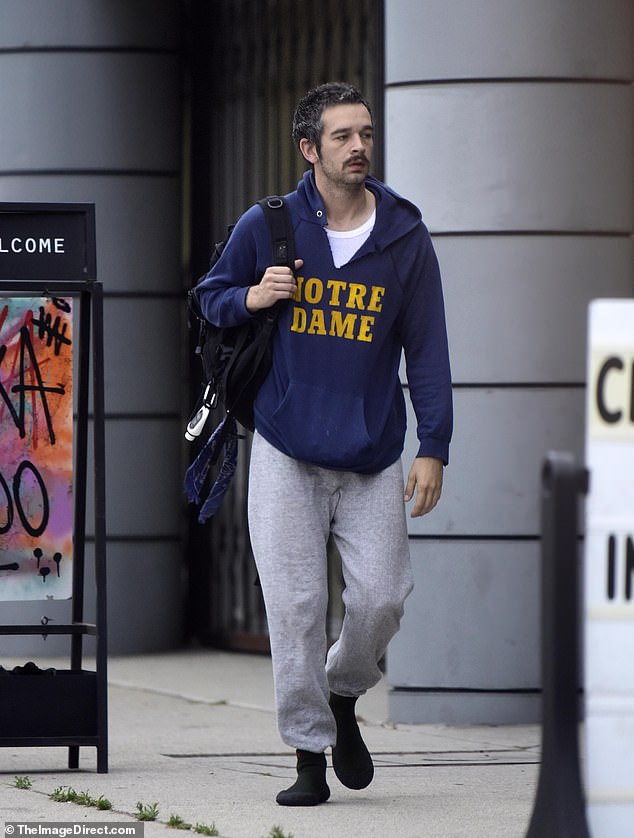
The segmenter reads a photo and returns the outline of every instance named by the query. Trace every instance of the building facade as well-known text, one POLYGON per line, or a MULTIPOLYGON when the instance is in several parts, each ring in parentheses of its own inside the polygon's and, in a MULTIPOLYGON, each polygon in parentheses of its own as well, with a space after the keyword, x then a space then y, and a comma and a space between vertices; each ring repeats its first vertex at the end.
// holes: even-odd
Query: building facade
MULTIPOLYGON (((191 638, 247 648, 265 647, 266 628, 244 527, 244 468, 221 518, 200 531, 182 496, 182 474, 190 456, 182 432, 198 384, 190 359, 183 290, 204 270, 211 244, 249 203, 264 194, 292 189, 302 170, 288 135, 292 108, 304 89, 330 78, 345 78, 364 87, 373 100, 379 128, 378 175, 419 204, 434 240, 443 272, 455 389, 456 429, 442 503, 429 517, 411 525, 411 547, 417 585, 387 659, 392 717, 398 721, 527 721, 537 716, 539 690, 539 476, 543 457, 551 448, 583 453, 586 305, 595 296, 632 296, 633 285, 634 143, 632 4, 627 0, 598 4, 585 0, 384 0, 325 0, 317 9, 304 0, 187 0, 92 0, 4 0, 0 13, 0 160, 0 200, 96 203, 98 276, 105 286, 107 505, 110 649, 114 654, 174 648, 191 638)), ((37 604, 0 603, 0 620, 12 623, 40 618, 37 604)), ((39 640, 6 640, 8 654, 59 652, 55 639, 39 640)), ((50 616, 62 615, 66 603, 50 603, 50 616)), ((409 437, 404 461, 413 456, 414 440, 409 437)), ((333 592, 339 585, 333 551, 333 592)))

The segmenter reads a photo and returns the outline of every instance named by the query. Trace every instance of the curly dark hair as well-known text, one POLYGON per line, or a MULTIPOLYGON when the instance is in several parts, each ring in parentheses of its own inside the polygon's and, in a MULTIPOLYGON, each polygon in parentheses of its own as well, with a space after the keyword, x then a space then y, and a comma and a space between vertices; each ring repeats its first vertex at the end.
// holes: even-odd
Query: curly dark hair
POLYGON ((328 82, 312 89, 305 94, 298 104, 293 117, 292 128, 292 136, 294 141, 298 146, 301 139, 305 138, 315 145, 317 152, 321 152, 322 117, 323 111, 328 107, 339 104, 355 104, 360 103, 366 107, 373 121, 373 117, 371 107, 367 99, 357 88, 350 84, 341 82, 328 82))

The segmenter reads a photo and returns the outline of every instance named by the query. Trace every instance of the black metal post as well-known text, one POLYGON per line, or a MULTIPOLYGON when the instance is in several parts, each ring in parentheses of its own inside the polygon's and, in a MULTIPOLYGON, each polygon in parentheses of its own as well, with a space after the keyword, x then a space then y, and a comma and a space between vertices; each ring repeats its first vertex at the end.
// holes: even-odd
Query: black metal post
POLYGON ((579 496, 588 492, 588 473, 569 453, 556 452, 548 455, 542 471, 542 706, 542 762, 533 813, 526 838, 590 838, 586 818, 579 760, 578 728, 579 718, 579 573, 578 550, 579 496))
POLYGON ((93 327, 93 374, 94 474, 95 536, 95 572, 97 588, 96 604, 97 614, 97 639, 96 662, 97 692, 97 773, 108 773, 107 659, 106 517, 106 488, 105 473, 106 463, 105 440, 104 357, 103 322, 103 290, 100 283, 95 283, 93 294, 93 307, 92 311, 93 327))
MULTIPOLYGON (((74 536, 73 591, 81 593, 72 597, 72 623, 83 623, 84 615, 83 593, 85 584, 86 503, 88 448, 89 386, 90 357, 89 350, 91 344, 90 323, 91 293, 87 290, 82 290, 79 296, 79 341, 75 343, 80 347, 77 375, 77 406, 74 478, 74 536)), ((81 672, 83 661, 83 634, 71 635, 71 671, 81 672)), ((79 765, 79 745, 70 745, 68 752, 68 768, 77 769, 79 765)))

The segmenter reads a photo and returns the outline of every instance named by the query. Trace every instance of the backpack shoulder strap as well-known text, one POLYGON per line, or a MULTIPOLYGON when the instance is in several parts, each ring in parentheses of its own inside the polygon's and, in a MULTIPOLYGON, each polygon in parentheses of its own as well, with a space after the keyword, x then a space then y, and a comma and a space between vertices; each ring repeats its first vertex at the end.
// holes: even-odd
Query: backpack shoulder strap
POLYGON ((286 203, 282 197, 276 196, 270 196, 258 202, 263 211, 269 232, 273 257, 273 265, 285 265, 294 270, 295 252, 292 220, 286 203))

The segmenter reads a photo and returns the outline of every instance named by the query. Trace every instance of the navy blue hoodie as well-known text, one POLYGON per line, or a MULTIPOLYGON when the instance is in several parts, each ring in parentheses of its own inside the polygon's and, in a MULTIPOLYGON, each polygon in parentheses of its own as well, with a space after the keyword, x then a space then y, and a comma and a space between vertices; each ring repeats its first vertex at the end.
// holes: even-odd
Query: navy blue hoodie
MULTIPOLYGON (((311 171, 306 173, 295 191, 286 196, 293 220, 296 256, 305 261, 297 276, 298 292, 279 317, 273 340, 273 367, 257 396, 254 408, 256 430, 276 448, 291 457, 327 468, 369 473, 379 471, 397 461, 403 449, 407 413, 398 374, 402 348, 405 352, 410 393, 417 419, 418 456, 435 456, 447 463, 452 427, 452 395, 442 290, 438 265, 429 234, 416 207, 371 176, 365 184, 376 196, 376 222, 369 238, 346 265, 335 268, 326 232, 327 215, 311 171)), ((249 285, 259 282, 272 260, 262 208, 255 204, 239 220, 221 257, 198 288, 199 305, 209 321, 222 326, 235 325, 251 317, 244 304, 249 285)))

